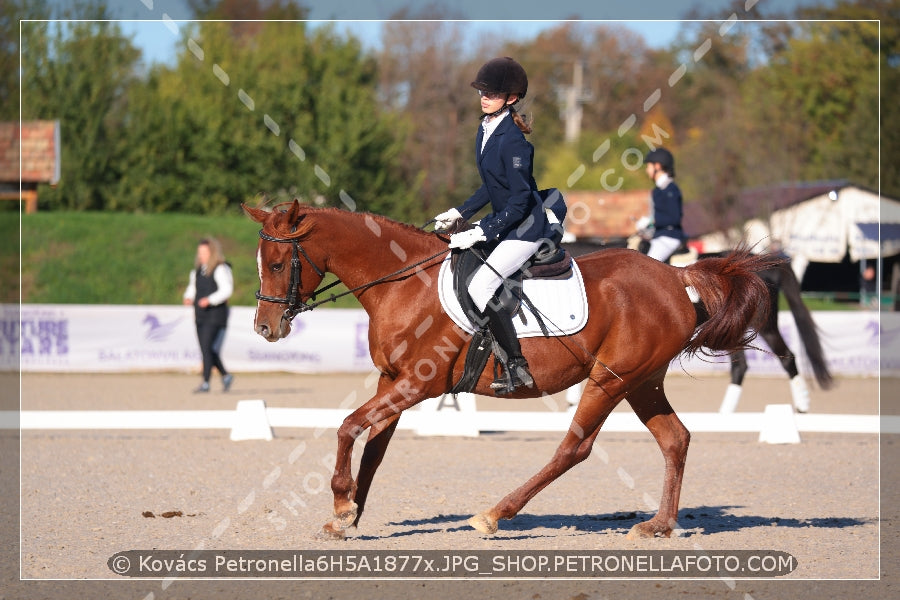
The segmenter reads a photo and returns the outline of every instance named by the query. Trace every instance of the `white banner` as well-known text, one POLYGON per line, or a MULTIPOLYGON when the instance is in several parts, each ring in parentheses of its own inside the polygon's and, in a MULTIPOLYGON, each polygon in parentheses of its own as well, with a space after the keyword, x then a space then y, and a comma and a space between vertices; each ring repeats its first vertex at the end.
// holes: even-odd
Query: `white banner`
MULTIPOLYGON (((880 320, 880 313, 873 311, 814 311, 812 315, 817 327, 827 365, 833 375, 858 376, 875 376, 879 374, 879 342, 893 340, 900 335, 900 324, 895 313, 885 313, 880 320)), ((755 347, 747 350, 748 375, 786 375, 778 357, 773 354, 763 339, 759 337, 752 342, 755 347)), ((792 315, 789 311, 781 311, 779 315, 779 330, 788 347, 795 354, 799 373, 812 378, 813 373, 792 315)), ((670 367, 670 372, 675 370, 693 374, 716 371, 728 371, 730 367, 730 357, 710 357, 699 355, 689 359, 682 357, 674 359, 670 367)), ((900 373, 900 349, 893 352, 884 351, 881 369, 882 374, 900 373)))
MULTIPOLYGON (((0 369, 46 372, 196 371, 201 361, 196 336, 192 306, 37 305, 0 305, 0 369)), ((323 309, 296 317, 289 337, 271 344, 253 332, 254 307, 232 307, 222 358, 228 369, 237 372, 279 371, 305 373, 328 372, 367 372, 374 368, 368 353, 368 315, 360 309, 323 309)), ((900 314, 865 311, 818 311, 813 314, 829 367, 834 375, 874 376, 879 373, 879 340, 883 340, 882 374, 900 374, 900 314)), ((728 357, 697 357, 690 359, 679 357, 672 362, 670 372, 693 374, 728 371, 728 357)), ((779 314, 780 333, 796 355, 801 374, 812 375, 790 312, 779 314)), ((778 358, 766 350, 747 350, 748 375, 775 375, 784 373, 778 358)), ((766 348, 761 338, 756 345, 766 348)))
MULTIPOLYGON (((21 370, 28 372, 102 372, 184 370, 197 370, 201 362, 192 306, 172 306, 22 305, 20 328, 18 306, 4 305, 3 312, 0 365, 5 370, 16 370, 16 337, 21 339, 21 370)), ((221 358, 228 369, 236 372, 279 371, 307 373, 322 372, 365 372, 374 368, 368 353, 368 317, 364 311, 335 309, 317 311, 294 319, 291 335, 284 339, 270 344, 253 330, 254 307, 232 307, 221 358)))

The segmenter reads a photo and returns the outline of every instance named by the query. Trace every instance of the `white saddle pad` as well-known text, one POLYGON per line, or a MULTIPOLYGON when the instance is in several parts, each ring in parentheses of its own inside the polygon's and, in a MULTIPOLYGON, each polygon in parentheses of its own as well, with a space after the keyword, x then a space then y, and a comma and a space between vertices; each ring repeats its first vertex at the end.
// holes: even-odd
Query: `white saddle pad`
MULTIPOLYGON (((553 279, 528 279, 524 281, 524 293, 531 301, 543 320, 551 336, 566 335, 576 333, 584 327, 588 318, 587 302, 583 280, 578 266, 573 259, 571 276, 565 280, 553 279)), ((438 289, 440 301, 444 310, 456 324, 468 333, 473 333, 475 329, 463 310, 453 290, 453 276, 450 266, 450 255, 448 254, 441 266, 438 281, 438 289)), ((543 336, 538 320, 524 302, 521 307, 527 322, 523 323, 518 314, 512 318, 519 338, 528 337, 543 336)))

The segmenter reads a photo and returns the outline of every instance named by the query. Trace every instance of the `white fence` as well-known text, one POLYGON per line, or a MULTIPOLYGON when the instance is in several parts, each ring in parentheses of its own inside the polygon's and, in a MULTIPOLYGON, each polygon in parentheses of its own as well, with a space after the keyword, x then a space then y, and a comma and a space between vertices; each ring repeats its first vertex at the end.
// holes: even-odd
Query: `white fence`
MULTIPOLYGON (((104 372, 197 370, 200 360, 191 307, 154 305, 139 306, 95 305, 0 305, 0 370, 21 370, 25 372, 104 372)), ((368 353, 368 315, 358 309, 322 309, 296 317, 291 335, 276 343, 268 343, 253 331, 254 307, 233 307, 223 350, 223 360, 230 370, 241 372, 279 371, 304 373, 327 372, 366 372, 374 368, 368 353)), ((900 373, 900 315, 870 311, 814 312, 830 369, 835 375, 870 376, 900 373)), ((727 359, 700 357, 689 360, 679 357, 672 363, 672 372, 696 374, 728 370, 727 359)), ((780 329, 789 347, 797 354, 801 374, 810 373, 792 316, 785 311, 779 315, 780 329)), ((778 358, 769 353, 750 349, 747 355, 751 375, 783 374, 778 358)))
MULTIPOLYGON (((241 400, 235 410, 168 410, 22 411, 0 411, 0 428, 43 429, 63 430, 68 429, 231 429, 231 440, 272 440, 272 428, 336 429, 347 415, 348 410, 313 408, 268 408, 263 400, 241 400)), ((691 432, 759 433, 759 442, 778 443, 800 443, 800 432, 834 432, 863 434, 900 433, 900 416, 840 414, 794 414, 790 405, 768 405, 762 413, 720 413, 692 412, 680 413, 680 419, 691 432)), ((458 398, 444 402, 444 398, 426 400, 414 410, 405 411, 398 427, 426 436, 475 436, 487 431, 566 432, 572 420, 572 412, 543 411, 537 412, 477 411, 472 394, 461 394, 458 398)), ((633 413, 613 412, 604 424, 603 431, 630 432, 646 432, 646 428, 633 413)))
MULTIPOLYGON (((176 306, 1 305, 0 310, 0 369, 30 372, 101 372, 196 370, 200 362, 191 307, 176 306)), ((324 309, 296 318, 291 336, 276 343, 268 343, 253 332, 253 308, 233 307, 222 358, 233 371, 338 372, 370 372, 373 366, 367 350, 368 316, 361 310, 324 309)), ((230 428, 232 439, 272 439, 271 427, 337 427, 346 411, 327 409, 266 408, 264 400, 246 400, 233 411, 0 411, 0 429, 207 428, 230 428)), ((900 318, 896 313, 849 312, 818 312, 814 314, 831 371, 837 375, 864 376, 900 373, 900 318)), ((850 433, 900 433, 900 418, 874 415, 792 415, 789 405, 770 405, 764 413, 684 413, 680 417, 692 431, 760 432, 760 440, 774 443, 799 442, 799 431, 840 431, 850 433)), ((571 413, 477 411, 474 398, 459 397, 460 406, 450 410, 438 399, 427 400, 403 420, 403 426, 422 435, 476 435, 489 430, 565 431, 571 419, 571 413)), ((700 358, 673 360, 671 372, 694 374, 728 370, 727 359, 700 358)), ((781 333, 797 355, 801 373, 810 374, 791 313, 779 314, 781 333)), ((749 350, 748 361, 752 375, 783 374, 778 358, 764 351, 749 350)), ((613 414, 605 426, 606 430, 641 431, 645 428, 632 414, 613 414)))

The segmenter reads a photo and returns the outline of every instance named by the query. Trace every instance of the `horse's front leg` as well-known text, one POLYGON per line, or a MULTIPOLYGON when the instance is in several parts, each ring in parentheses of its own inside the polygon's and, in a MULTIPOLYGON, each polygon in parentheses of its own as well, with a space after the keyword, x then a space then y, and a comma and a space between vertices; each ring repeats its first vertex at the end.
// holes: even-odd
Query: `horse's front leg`
POLYGON ((359 499, 363 504, 376 469, 379 465, 402 412, 422 400, 425 396, 406 382, 400 380, 386 383, 383 376, 376 395, 346 418, 337 432, 338 441, 335 466, 331 486, 334 497, 334 518, 323 526, 323 531, 328 537, 343 538, 347 529, 357 523, 362 508, 357 503, 357 495, 361 492, 359 499), (369 428, 370 436, 361 466, 360 481, 363 489, 359 491, 352 475, 352 454, 354 442, 369 428), (368 443, 373 444, 371 452, 368 443))
POLYGON ((401 415, 397 415, 386 419, 371 427, 363 452, 356 481, 354 499, 357 505, 357 514, 353 526, 357 525, 363 513, 366 501, 375 473, 382 461, 401 415))

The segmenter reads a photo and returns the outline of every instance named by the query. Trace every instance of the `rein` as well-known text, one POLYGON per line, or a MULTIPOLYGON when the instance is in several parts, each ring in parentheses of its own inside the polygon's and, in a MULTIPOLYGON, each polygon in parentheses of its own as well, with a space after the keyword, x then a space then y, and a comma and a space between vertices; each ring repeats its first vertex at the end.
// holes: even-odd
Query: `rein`
POLYGON ((286 297, 269 296, 261 294, 261 290, 256 291, 256 299, 276 303, 288 305, 281 318, 290 322, 296 315, 313 309, 329 302, 334 302, 339 298, 373 286, 409 271, 445 254, 447 250, 443 250, 431 256, 412 264, 406 266, 394 272, 338 294, 331 294, 328 298, 315 302, 316 297, 327 290, 341 283, 339 280, 333 282, 312 292, 310 296, 312 303, 303 302, 297 291, 301 283, 301 254, 320 277, 324 277, 325 272, 314 263, 296 238, 278 238, 267 234, 261 229, 258 236, 265 241, 277 243, 288 243, 292 244, 291 268, 288 293, 286 297))
MULTIPOLYGON (((274 303, 287 304, 281 319, 291 322, 296 315, 313 309, 329 302, 334 302, 339 298, 376 285, 414 269, 434 259, 446 254, 444 250, 394 272, 338 294, 332 294, 326 299, 315 301, 315 297, 342 282, 338 280, 314 291, 310 294, 311 304, 301 300, 297 290, 301 283, 301 254, 320 277, 324 277, 325 272, 314 263, 296 238, 279 238, 267 234, 261 229, 258 236, 263 240, 275 243, 291 243, 292 247, 291 270, 287 297, 264 296, 259 289, 256 293, 256 299, 274 303)), ((566 335, 571 339, 587 354, 592 357, 594 363, 600 365, 622 382, 621 377, 574 338, 570 335, 566 335)), ((505 279, 481 256, 481 261, 505 281, 505 279)), ((532 305, 531 309, 546 319, 551 320, 532 305)), ((433 219, 421 227, 423 228, 435 221, 433 219)), ((560 329, 550 320, 551 324, 560 329)))

